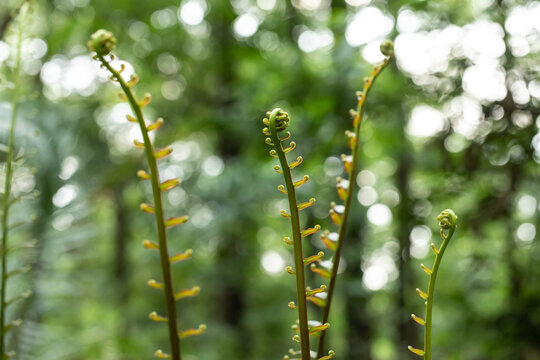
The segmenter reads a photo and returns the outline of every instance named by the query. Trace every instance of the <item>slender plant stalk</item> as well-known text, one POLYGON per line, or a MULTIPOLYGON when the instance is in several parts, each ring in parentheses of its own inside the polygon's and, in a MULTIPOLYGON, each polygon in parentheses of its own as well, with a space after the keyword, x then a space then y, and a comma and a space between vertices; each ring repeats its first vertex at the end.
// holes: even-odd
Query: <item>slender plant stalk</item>
POLYGON ((304 263, 302 249, 302 240, 295 188, 292 178, 290 168, 276 128, 276 117, 283 114, 282 109, 274 109, 269 117, 269 121, 270 137, 274 145, 283 173, 289 203, 291 223, 291 228, 293 241, 297 297, 297 305, 299 321, 300 335, 300 343, 302 354, 302 360, 310 360, 309 330, 308 326, 307 305, 306 301, 304 263))
MULTIPOLYGON (((327 293, 327 300, 323 310, 322 323, 327 323, 329 319, 331 305, 336 284, 338 270, 340 262, 343 246, 347 231, 347 225, 353 198, 358 170, 359 144, 359 135, 361 126, 365 111, 365 106, 368 95, 377 77, 387 66, 390 62, 393 56, 393 44, 389 41, 384 41, 380 48, 387 57, 380 65, 374 68, 369 77, 364 79, 363 92, 357 92, 358 102, 356 111, 351 111, 353 115, 354 134, 351 135, 352 159, 348 162, 344 156, 345 167, 349 175, 349 182, 348 189, 342 189, 342 193, 346 194, 343 213, 341 215, 334 213, 335 218, 339 220, 334 221, 339 227, 338 238, 335 244, 335 253, 333 257, 333 261, 327 293)), ((325 345, 325 339, 326 331, 323 331, 320 336, 317 351, 317 357, 323 356, 325 345)))
POLYGON ((163 277, 165 298, 171 349, 171 356, 173 360, 181 360, 180 341, 178 334, 177 313, 175 303, 174 295, 168 250, 164 216, 161 192, 159 188, 160 181, 158 169, 153 146, 149 137, 142 111, 131 89, 121 75, 98 53, 98 58, 113 75, 120 85, 125 94, 138 122, 143 138, 146 159, 148 164, 154 202, 155 217, 158 235, 159 247, 162 273, 163 277))
MULTIPOLYGON (((267 136, 266 143, 273 147, 269 154, 279 159, 280 165, 274 166, 274 170, 284 176, 285 186, 281 185, 277 189, 288 196, 290 213, 285 210, 281 210, 282 216, 291 220, 292 240, 288 237, 283 238, 286 244, 293 245, 294 253, 295 268, 287 267, 287 272, 296 277, 297 303, 290 302, 289 307, 298 311, 298 325, 293 325, 293 329, 298 331, 301 335, 294 335, 293 340, 300 343, 301 351, 289 350, 290 355, 300 355, 301 357, 292 360, 311 360, 311 354, 309 340, 309 335, 318 335, 329 327, 328 323, 324 323, 308 322, 307 307, 307 300, 319 306, 322 300, 316 296, 326 290, 324 286, 316 289, 312 289, 306 286, 304 267, 318 261, 324 256, 323 252, 304 258, 302 252, 302 238, 314 234, 320 230, 320 224, 314 227, 301 230, 299 218, 299 211, 307 208, 315 204, 315 199, 311 198, 308 202, 301 203, 297 202, 295 189, 309 181, 309 176, 305 175, 302 180, 292 181, 291 169, 301 164, 303 160, 300 155, 295 162, 289 163, 285 155, 296 147, 296 143, 290 142, 290 147, 284 148, 281 143, 290 138, 291 134, 287 131, 282 138, 278 134, 286 129, 290 121, 289 114, 278 108, 267 114, 268 118, 263 119, 263 123, 268 127, 263 128, 263 133, 267 136)), ((330 351, 327 356, 323 356, 318 360, 327 360, 334 357, 334 352, 330 351)), ((289 355, 284 355, 283 360, 291 360, 289 355)))
POLYGON ((441 227, 440 234, 443 240, 441 247, 438 250, 433 243, 431 247, 436 256, 432 270, 423 265, 421 265, 422 269, 429 275, 430 279, 427 294, 419 289, 416 289, 417 293, 426 301, 426 311, 425 320, 413 314, 411 318, 424 327, 424 350, 414 348, 410 345, 408 349, 415 354, 424 357, 424 360, 431 360, 432 352, 431 344, 432 322, 432 310, 434 299, 434 294, 437 275, 440 264, 445 251, 448 244, 452 238, 457 226, 457 217, 453 211, 449 209, 442 212, 437 218, 441 227), (445 234, 444 230, 448 230, 449 231, 445 234))
POLYGON ((11 193, 13 173, 13 159, 16 121, 18 112, 20 68, 21 60, 22 26, 22 22, 19 21, 19 28, 17 37, 16 53, 14 71, 14 84, 12 102, 12 110, 7 154, 4 193, 2 221, 1 259, 2 279, 1 277, 0 303, 0 356, 7 356, 5 340, 6 332, 6 309, 8 305, 6 298, 6 288, 8 275, 7 268, 7 250, 9 227, 8 222, 11 199, 11 193))
POLYGON ((206 330, 206 325, 200 325, 198 329, 190 329, 178 332, 178 316, 175 301, 183 298, 197 295, 200 290, 198 286, 175 293, 171 273, 171 262, 176 262, 190 258, 193 250, 189 249, 170 258, 168 251, 166 228, 182 224, 188 220, 187 216, 175 217, 166 220, 164 216, 162 197, 162 192, 170 190, 180 182, 177 178, 161 182, 157 164, 157 160, 166 156, 172 152, 172 147, 155 150, 148 133, 162 126, 163 120, 159 118, 154 124, 146 125, 142 111, 142 107, 147 105, 151 100, 150 94, 146 94, 142 100, 137 100, 132 89, 139 79, 133 75, 129 81, 125 81, 121 74, 125 67, 116 71, 104 57, 108 55, 113 59, 111 52, 114 47, 116 40, 110 31, 100 30, 93 35, 89 45, 90 49, 96 52, 96 58, 101 62, 101 66, 111 73, 111 80, 118 82, 123 91, 122 97, 126 99, 136 117, 127 116, 128 120, 138 123, 143 139, 143 144, 135 140, 135 146, 144 149, 150 173, 141 170, 137 173, 142 180, 151 180, 154 205, 141 204, 141 210, 155 215, 158 237, 158 244, 145 240, 142 244, 149 249, 159 249, 160 255, 163 283, 159 283, 154 280, 149 280, 148 285, 154 288, 164 290, 167 317, 162 317, 153 312, 149 315, 150 319, 159 322, 167 322, 169 331, 170 349, 170 355, 158 350, 154 354, 159 358, 170 358, 174 360, 181 360, 181 354, 180 339, 186 337, 200 334, 206 330))

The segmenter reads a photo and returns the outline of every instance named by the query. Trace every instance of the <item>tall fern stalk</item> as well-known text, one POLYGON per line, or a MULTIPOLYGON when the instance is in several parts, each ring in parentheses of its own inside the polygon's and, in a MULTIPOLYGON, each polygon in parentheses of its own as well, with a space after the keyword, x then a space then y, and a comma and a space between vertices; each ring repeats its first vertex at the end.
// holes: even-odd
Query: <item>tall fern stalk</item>
POLYGON ((430 277, 427 294, 423 291, 417 288, 416 290, 420 297, 426 301, 426 311, 425 320, 413 314, 411 315, 412 319, 424 327, 424 349, 419 349, 409 346, 408 349, 416 355, 423 356, 424 360, 431 360, 432 356, 431 338, 432 332, 432 311, 434 299, 434 295, 436 280, 441 261, 447 246, 452 238, 457 227, 457 217, 452 210, 448 209, 442 212, 438 217, 440 228, 440 234, 443 240, 441 247, 439 249, 432 243, 431 247, 436 256, 432 270, 421 263, 422 268, 430 277))
POLYGON ((0 295, 0 355, 4 358, 8 358, 5 341, 7 331, 10 327, 6 324, 6 310, 9 304, 6 298, 6 288, 9 275, 7 268, 8 239, 9 227, 8 223, 10 206, 12 204, 11 193, 13 176, 14 146, 16 121, 18 112, 19 90, 19 85, 21 58, 22 28, 22 24, 19 18, 19 27, 17 35, 17 40, 14 70, 14 82, 12 102, 12 111, 10 125, 6 164, 5 180, 3 204, 2 225, 1 256, 1 267, 2 271, 0 295))
POLYGON ((274 147, 276 151, 283 173, 289 203, 291 224, 294 252, 294 259, 296 276, 297 304, 299 320, 300 334, 300 344, 302 352, 302 360, 310 360, 309 332, 308 324, 306 294, 305 296, 305 277, 303 259, 301 234, 296 195, 291 173, 286 156, 277 133, 276 118, 280 117, 279 121, 284 124, 286 120, 280 118, 289 116, 280 109, 276 109, 270 114, 269 121, 270 137, 274 144, 280 144, 274 147))
POLYGON ((138 173, 139 177, 144 180, 150 180, 152 187, 154 206, 143 203, 140 207, 143 212, 155 214, 158 238, 158 244, 147 240, 142 243, 146 248, 159 250, 160 255, 163 283, 159 283, 154 280, 149 280, 148 285, 154 288, 164 290, 167 317, 163 317, 154 312, 148 316, 153 320, 159 322, 167 322, 169 331, 170 349, 170 355, 160 350, 155 351, 155 356, 159 358, 170 358, 174 360, 181 360, 180 338, 200 334, 206 329, 205 325, 200 325, 198 329, 190 329, 179 333, 177 321, 178 318, 175 301, 185 297, 197 295, 200 290, 198 286, 175 293, 171 273, 171 263, 190 258, 192 253, 191 249, 170 258, 168 250, 166 228, 187 222, 187 216, 175 217, 166 220, 164 216, 162 197, 162 193, 171 189, 179 183, 179 179, 172 179, 161 182, 157 164, 157 160, 169 155, 172 151, 171 147, 155 150, 148 132, 159 128, 164 122, 160 117, 154 124, 146 125, 142 110, 151 100, 150 94, 146 94, 142 100, 137 100, 132 90, 138 81, 137 76, 132 76, 129 81, 125 81, 121 74, 125 67, 117 70, 112 67, 110 62, 114 57, 110 53, 114 47, 116 40, 110 32, 104 30, 100 30, 93 34, 89 45, 90 49, 96 52, 96 58, 101 62, 101 66, 111 73, 111 79, 119 84, 123 91, 121 97, 128 101, 135 117, 127 116, 128 120, 138 123, 143 139, 143 143, 134 141, 136 147, 144 149, 149 170, 149 174, 141 169, 138 173), (111 60, 104 59, 108 54, 111 60))
MULTIPOLYGON (((344 202, 344 207, 341 214, 333 202, 330 212, 333 222, 339 227, 337 240, 333 240, 328 236, 328 232, 322 235, 322 239, 329 249, 335 251, 332 266, 327 293, 327 299, 323 310, 322 323, 328 323, 333 296, 335 289, 338 271, 344 242, 347 232, 347 225, 354 193, 357 173, 358 173, 359 141, 360 128, 364 117, 366 101, 370 91, 375 81, 379 75, 388 65, 393 57, 393 43, 387 40, 382 43, 381 47, 381 51, 386 57, 382 63, 374 68, 369 76, 364 79, 363 91, 357 93, 357 97, 358 101, 356 110, 352 110, 354 131, 352 132, 347 131, 352 155, 348 156, 343 155, 342 158, 346 172, 349 174, 348 187, 343 186, 343 180, 338 177, 338 194, 344 202)), ((326 331, 323 331, 320 336, 317 351, 317 356, 323 356, 325 345, 325 339, 326 331)))
MULTIPOLYGON (((324 256, 323 252, 304 258, 302 250, 302 238, 312 235, 320 230, 320 225, 302 230, 298 212, 315 204, 315 199, 311 198, 308 202, 298 203, 295 189, 304 184, 310 179, 307 175, 298 181, 293 181, 291 170, 302 163, 303 159, 300 155, 296 161, 289 163, 285 154, 297 147, 294 141, 286 148, 282 147, 282 142, 288 140, 291 135, 288 131, 282 137, 278 134, 285 131, 290 122, 289 113, 277 108, 267 114, 267 118, 262 121, 266 126, 262 132, 267 136, 266 143, 273 147, 269 154, 278 159, 280 164, 275 166, 274 170, 283 175, 285 186, 281 185, 277 188, 282 193, 287 194, 290 212, 281 209, 282 216, 291 220, 292 241, 288 236, 284 238, 285 243, 293 246, 295 268, 287 267, 287 272, 295 276, 296 280, 297 303, 290 302, 289 307, 298 311, 298 324, 292 327, 301 335, 294 335, 293 340, 300 343, 300 351, 289 350, 290 355, 300 355, 302 360, 311 360, 310 335, 318 335, 329 327, 328 323, 309 322, 306 301, 319 302, 316 296, 324 291, 325 287, 313 289, 306 286, 304 267, 318 261, 324 256)), ((325 360, 333 357, 335 352, 331 351, 327 356, 320 357, 319 360, 325 360)), ((283 359, 290 359, 287 354, 283 359)))

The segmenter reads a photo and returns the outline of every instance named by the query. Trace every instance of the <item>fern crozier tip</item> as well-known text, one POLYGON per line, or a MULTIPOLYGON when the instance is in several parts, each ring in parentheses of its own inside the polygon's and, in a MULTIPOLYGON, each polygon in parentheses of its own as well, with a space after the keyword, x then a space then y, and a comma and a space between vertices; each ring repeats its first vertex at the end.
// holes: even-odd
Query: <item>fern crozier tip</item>
POLYGON ((390 40, 384 40, 381 44, 380 46, 380 50, 384 56, 390 57, 394 55, 394 43, 390 40))
POLYGON ((439 214, 437 218, 439 222, 439 226, 443 229, 449 229, 454 226, 455 226, 458 218, 454 212, 450 209, 446 209, 439 214))
POLYGON ((276 108, 271 112, 269 116, 271 121, 273 116, 275 120, 276 131, 279 132, 283 131, 289 126, 290 118, 288 112, 285 111, 279 108, 276 108))
POLYGON ((113 51, 115 47, 116 43, 116 39, 112 32, 102 29, 100 29, 91 35, 90 41, 87 44, 90 51, 94 51, 99 55, 103 56, 107 55, 113 51))

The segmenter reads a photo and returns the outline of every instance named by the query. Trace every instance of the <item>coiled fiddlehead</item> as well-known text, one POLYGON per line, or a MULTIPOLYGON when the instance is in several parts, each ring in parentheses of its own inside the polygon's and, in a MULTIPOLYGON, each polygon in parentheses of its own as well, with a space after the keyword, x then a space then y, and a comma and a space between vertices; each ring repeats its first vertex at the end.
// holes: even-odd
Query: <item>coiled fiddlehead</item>
MULTIPOLYGON (((326 288, 322 286, 313 290, 305 285, 305 278, 304 267, 318 261, 324 256, 323 252, 304 258, 302 251, 302 238, 312 235, 320 230, 320 225, 301 230, 299 218, 299 211, 311 206, 315 203, 314 197, 306 202, 298 204, 296 196, 296 189, 310 180, 308 175, 297 181, 292 180, 291 169, 299 165, 303 160, 300 155, 296 161, 289 163, 285 155, 297 146, 292 140, 287 148, 283 148, 282 143, 290 138, 291 134, 287 131, 284 136, 278 135, 288 128, 290 120, 289 114, 281 109, 277 108, 268 113, 263 122, 266 126, 262 132, 267 136, 266 143, 274 148, 269 152, 272 157, 278 158, 280 165, 275 165, 274 170, 284 176, 285 186, 281 185, 277 189, 288 196, 289 206, 289 212, 281 209, 281 215, 291 220, 292 240, 288 237, 283 238, 286 244, 293 245, 295 268, 287 267, 287 272, 295 276, 297 292, 297 304, 291 301, 289 307, 298 311, 298 324, 293 325, 293 329, 301 335, 293 335, 293 340, 300 343, 300 351, 289 350, 290 355, 295 356, 300 355, 301 360, 310 360, 312 353, 310 349, 309 336, 319 334, 328 328, 330 324, 313 321, 308 321, 307 308, 307 300, 319 305, 325 304, 324 292, 326 288)), ((319 360, 326 360, 334 357, 334 352, 330 351, 327 356, 318 357, 319 360)), ((289 355, 285 355, 283 359, 290 359, 289 355)))
MULTIPOLYGON (((12 110, 9 131, 6 162, 2 211, 2 234, 0 251, 1 267, 0 294, 0 355, 1 359, 8 359, 15 355, 15 351, 8 351, 6 344, 6 336, 12 329, 21 325, 23 320, 19 319, 14 320, 8 323, 6 317, 6 311, 9 306, 20 300, 30 297, 32 293, 28 291, 23 292, 10 299, 6 299, 7 293, 6 291, 8 279, 19 274, 27 272, 31 269, 28 265, 12 270, 8 270, 7 262, 9 253, 17 248, 8 248, 9 242, 8 243, 9 230, 24 223, 14 224, 9 224, 10 207, 20 199, 16 197, 12 194, 12 188, 14 168, 24 160, 23 156, 14 156, 15 148, 15 132, 20 94, 21 50, 23 31, 23 19, 29 11, 30 4, 22 1, 17 18, 18 27, 16 39, 16 52, 13 72, 14 76, 12 96, 12 110)), ((25 244, 24 247, 32 247, 36 244, 32 243, 25 244)))
MULTIPOLYGON (((328 249, 334 252, 332 267, 330 272, 318 268, 313 265, 312 270, 325 277, 329 278, 329 283, 327 292, 328 296, 323 311, 322 323, 328 322, 332 300, 334 292, 340 260, 347 229, 347 224, 352 202, 357 173, 358 153, 359 146, 358 141, 361 126, 364 114, 367 97, 377 77, 387 66, 390 62, 393 56, 393 43, 387 39, 381 45, 381 51, 386 57, 382 63, 374 68, 369 76, 364 79, 363 91, 356 93, 358 101, 356 110, 350 110, 353 117, 353 123, 354 131, 346 131, 349 141, 349 146, 351 150, 351 155, 341 155, 345 170, 348 175, 348 180, 337 177, 337 194, 344 203, 343 205, 336 205, 336 203, 331 203, 330 216, 333 222, 338 228, 337 233, 326 231, 321 235, 321 239, 328 249)), ((317 355, 322 356, 325 345, 325 338, 326 332, 322 332, 319 341, 317 355)))
POLYGON ((160 117, 154 123, 146 125, 142 112, 142 108, 150 103, 152 97, 147 92, 142 99, 138 100, 131 89, 138 83, 138 77, 133 74, 128 82, 121 75, 124 69, 123 64, 119 70, 114 69, 109 62, 115 58, 111 53, 115 46, 116 40, 113 34, 104 30, 98 30, 91 38, 88 44, 89 49, 95 52, 95 58, 101 62, 101 67, 107 70, 111 73, 110 79, 118 83, 122 89, 121 98, 127 100, 135 116, 127 115, 127 121, 138 122, 144 142, 133 141, 136 148, 144 149, 149 171, 139 170, 137 174, 143 180, 151 181, 154 205, 142 203, 139 208, 144 212, 153 214, 155 217, 158 235, 158 243, 147 240, 143 241, 143 246, 148 249, 157 249, 160 254, 163 283, 152 280, 147 281, 150 287, 164 291, 166 310, 166 316, 161 316, 154 312, 150 313, 149 318, 158 322, 164 322, 168 323, 170 346, 170 355, 158 349, 154 355, 159 358, 170 358, 174 360, 181 360, 180 339, 186 337, 200 334, 204 332, 207 327, 203 324, 196 329, 190 329, 179 332, 177 322, 177 313, 175 301, 187 297, 197 295, 201 289, 197 286, 175 293, 170 268, 172 263, 190 258, 193 252, 191 249, 173 256, 169 256, 166 233, 167 228, 182 224, 188 220, 188 216, 174 217, 165 220, 162 201, 162 193, 171 189, 180 183, 178 179, 171 179, 161 182, 157 164, 157 160, 164 158, 173 151, 170 146, 155 150, 149 136, 149 132, 158 129, 164 123, 160 117))
POLYGON ((421 264, 422 269, 428 274, 429 278, 428 292, 426 293, 418 288, 416 290, 420 297, 426 301, 426 311, 425 320, 414 314, 411 315, 412 319, 424 327, 424 349, 419 349, 409 346, 408 349, 416 355, 423 356, 425 360, 431 360, 431 341, 432 319, 432 310, 434 298, 434 293, 437 274, 443 256, 447 246, 452 238, 457 226, 457 220, 458 218, 452 210, 448 209, 440 213, 437 218, 440 228, 440 232, 443 242, 439 249, 432 243, 431 247, 436 256, 432 270, 423 264, 421 264))

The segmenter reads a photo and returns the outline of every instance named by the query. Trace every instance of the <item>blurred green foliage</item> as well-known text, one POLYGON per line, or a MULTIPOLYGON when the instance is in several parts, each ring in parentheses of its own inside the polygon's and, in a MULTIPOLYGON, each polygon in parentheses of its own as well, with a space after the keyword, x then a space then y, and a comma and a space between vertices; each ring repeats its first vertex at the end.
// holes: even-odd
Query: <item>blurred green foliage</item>
MULTIPOLYGON (((409 313, 423 314, 415 290, 428 282, 418 264, 431 261, 429 241, 438 241, 436 215, 445 208, 453 208, 460 220, 455 240, 450 244, 441 267, 434 311, 434 358, 454 360, 505 359, 540 360, 540 248, 538 239, 540 190, 540 102, 538 1, 488 0, 403 1, 353 0, 215 0, 151 1, 55 0, 34 2, 31 17, 25 20, 23 99, 17 131, 17 147, 28 155, 28 163, 15 177, 20 195, 38 190, 41 197, 14 206, 14 219, 36 215, 37 221, 12 233, 13 244, 35 238, 39 246, 14 256, 9 264, 32 263, 34 270, 10 284, 9 293, 31 288, 35 295, 9 313, 10 319, 23 318, 25 322, 7 341, 21 360, 150 359, 154 349, 167 346, 166 328, 147 319, 149 311, 163 311, 162 296, 144 283, 160 274, 158 256, 143 249, 140 241, 154 238, 153 220, 138 211, 138 203, 149 198, 150 188, 135 177, 144 160, 130 144, 137 134, 124 119, 127 110, 85 47, 89 35, 101 27, 114 32, 118 40, 117 55, 142 78, 136 91, 153 93, 154 101, 145 109, 147 118, 163 117, 166 125, 156 134, 156 145, 173 144, 174 151, 160 171, 181 178, 182 186, 168 194, 167 213, 190 215, 190 223, 170 231, 171 251, 194 248, 194 258, 173 268, 178 288, 201 286, 201 295, 181 302, 179 323, 182 329, 207 323, 207 334, 183 341, 185 359, 278 359, 291 347, 290 326, 295 317, 286 304, 294 297, 294 283, 282 268, 293 261, 281 238, 290 230, 279 214, 283 201, 261 131, 261 118, 276 105, 289 111, 294 140, 312 179, 300 193, 317 195, 317 204, 304 215, 329 228, 328 203, 336 199, 334 178, 341 174, 340 154, 348 150, 344 131, 352 127, 347 111, 356 104, 354 93, 379 57, 375 50, 385 37, 396 38, 396 62, 377 81, 370 98, 362 130, 360 190, 351 218, 351 235, 346 244, 344 269, 338 284, 328 339, 339 359, 393 360, 412 358, 405 346, 421 344, 422 329, 410 319, 409 313)), ((0 139, 7 140, 13 58, 12 12, 20 1, 8 0, 0 4, 0 79, 0 139)), ((306 247, 320 248, 322 244, 315 238, 306 247)), ((321 281, 309 274, 312 287, 321 281)))

